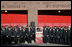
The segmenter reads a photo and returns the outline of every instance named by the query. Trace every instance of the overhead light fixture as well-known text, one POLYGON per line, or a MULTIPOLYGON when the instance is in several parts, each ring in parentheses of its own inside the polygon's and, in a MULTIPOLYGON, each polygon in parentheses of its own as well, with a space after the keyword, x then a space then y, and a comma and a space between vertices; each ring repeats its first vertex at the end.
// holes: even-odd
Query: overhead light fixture
POLYGON ((7 10, 4 11, 7 12, 7 10))
POLYGON ((58 13, 62 12, 60 11, 59 9, 58 13))

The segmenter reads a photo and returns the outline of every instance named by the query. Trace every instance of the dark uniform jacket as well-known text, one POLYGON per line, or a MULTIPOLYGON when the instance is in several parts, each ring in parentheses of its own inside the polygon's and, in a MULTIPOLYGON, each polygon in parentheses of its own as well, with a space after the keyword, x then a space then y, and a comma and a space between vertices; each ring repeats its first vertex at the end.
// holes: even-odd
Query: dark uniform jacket
POLYGON ((64 29, 62 27, 60 30, 60 38, 63 38, 64 33, 64 29))
POLYGON ((60 32, 58 28, 56 31, 56 38, 60 38, 60 32))
POLYGON ((25 28, 26 37, 28 37, 28 28, 25 28))
POLYGON ((45 36, 49 35, 48 34, 47 28, 43 30, 43 35, 45 36))
POLYGON ((21 31, 21 37, 22 35, 25 39, 26 37, 26 32, 22 30, 21 31))
POLYGON ((52 37, 53 37, 53 29, 50 29, 49 36, 52 37))
POLYGON ((16 31, 12 29, 11 28, 10 33, 11 37, 15 37, 16 35, 16 31))
POLYGON ((68 29, 68 38, 72 37, 71 36, 71 30, 68 29))
POLYGON ((21 28, 17 28, 16 34, 19 38, 21 36, 20 29, 21 28))
POLYGON ((32 28, 32 34, 35 35, 35 28, 32 28))
POLYGON ((64 29, 64 37, 68 38, 66 37, 68 37, 68 30, 66 29, 64 29))
POLYGON ((1 32, 1 36, 5 36, 5 30, 2 29, 1 32))
POLYGON ((28 36, 31 36, 32 32, 31 30, 33 29, 30 29, 29 31, 29 28, 27 32, 28 36))
POLYGON ((53 29, 53 37, 57 37, 55 36, 56 32, 56 29, 53 29))
POLYGON ((5 28, 5 35, 7 36, 9 32, 8 28, 5 28))

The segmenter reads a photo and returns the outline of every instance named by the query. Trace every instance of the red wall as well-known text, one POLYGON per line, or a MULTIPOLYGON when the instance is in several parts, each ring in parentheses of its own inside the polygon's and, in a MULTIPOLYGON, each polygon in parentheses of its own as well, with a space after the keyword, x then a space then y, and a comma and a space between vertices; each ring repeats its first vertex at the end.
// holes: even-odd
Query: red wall
POLYGON ((71 16, 65 16, 53 15, 38 15, 38 25, 41 26, 47 25, 51 26, 52 24, 52 26, 56 25, 60 26, 58 25, 62 26, 60 25, 65 26, 70 26, 71 24, 71 16))
POLYGON ((27 14, 1 14, 1 25, 7 24, 12 25, 22 24, 26 25, 27 23, 27 14))

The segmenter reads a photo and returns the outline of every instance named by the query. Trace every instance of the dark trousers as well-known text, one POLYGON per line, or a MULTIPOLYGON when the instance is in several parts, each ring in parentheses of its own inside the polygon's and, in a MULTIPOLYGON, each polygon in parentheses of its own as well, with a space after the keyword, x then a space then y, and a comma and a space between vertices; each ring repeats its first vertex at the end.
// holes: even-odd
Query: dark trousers
POLYGON ((27 42, 30 43, 31 43, 31 36, 28 36, 27 42))
POLYGON ((31 35, 33 36, 31 37, 34 42, 35 42, 35 35, 31 35))
POLYGON ((60 38, 60 44, 64 44, 64 39, 62 38, 60 38))
POLYGON ((53 43, 54 40, 52 39, 54 39, 53 36, 54 35, 49 35, 49 43, 53 43))
POLYGON ((50 35, 48 38, 48 42, 51 43, 52 41, 50 35))
POLYGON ((25 41, 28 41, 28 36, 26 35, 25 41))
POLYGON ((53 43, 55 43, 55 37, 53 37, 53 43))
POLYGON ((11 40, 10 37, 7 37, 6 40, 7 44, 11 44, 11 40))
POLYGON ((50 44, 50 37, 48 37, 48 41, 50 44))
POLYGON ((71 40, 72 39, 68 38, 68 44, 71 45, 71 40))
POLYGON ((4 36, 2 36, 2 41, 1 39, 2 43, 2 44, 6 44, 6 37, 4 36))
POLYGON ((34 40, 34 36, 32 34, 31 39, 32 40, 34 40))
POLYGON ((17 43, 17 38, 15 37, 10 37, 10 43, 14 42, 17 43))
POLYGON ((43 38, 43 42, 46 43, 48 42, 48 40, 47 36, 44 36, 43 38))
POLYGON ((60 42, 60 38, 56 38, 56 43, 59 44, 60 42))
POLYGON ((67 44, 68 43, 67 38, 66 36, 64 39, 64 44, 67 44))
POLYGON ((24 36, 20 38, 20 43, 24 42, 25 44, 25 36, 24 36))
POLYGON ((60 44, 64 44, 64 36, 60 36, 60 44))

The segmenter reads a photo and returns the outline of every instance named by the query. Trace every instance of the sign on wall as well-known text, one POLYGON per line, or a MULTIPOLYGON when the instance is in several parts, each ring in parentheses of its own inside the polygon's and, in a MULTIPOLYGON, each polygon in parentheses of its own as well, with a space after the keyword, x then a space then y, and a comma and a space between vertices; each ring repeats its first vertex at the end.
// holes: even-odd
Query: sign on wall
POLYGON ((30 2, 26 1, 1 1, 1 10, 7 10, 5 9, 10 10, 27 10, 31 8, 35 8, 40 10, 41 9, 71 9, 71 1, 28 1, 30 2))

